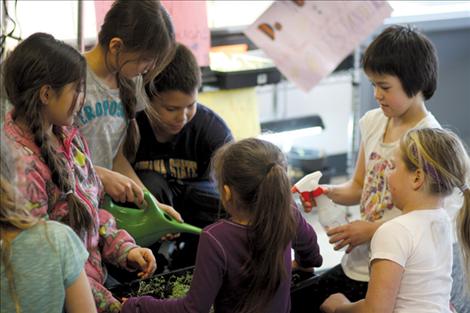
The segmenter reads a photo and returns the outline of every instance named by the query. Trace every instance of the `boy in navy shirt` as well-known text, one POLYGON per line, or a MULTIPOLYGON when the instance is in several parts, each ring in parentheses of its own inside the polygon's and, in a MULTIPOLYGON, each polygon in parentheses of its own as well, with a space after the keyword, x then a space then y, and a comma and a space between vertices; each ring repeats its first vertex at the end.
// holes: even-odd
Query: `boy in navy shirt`
MULTIPOLYGON (((178 43, 174 58, 164 71, 145 87, 150 106, 137 114, 136 118, 140 131, 141 139, 133 166, 138 176, 153 195, 163 203, 173 206, 182 216, 185 222, 201 227, 207 226, 219 218, 219 197, 214 184, 210 178, 210 162, 212 154, 223 144, 233 140, 231 132, 223 120, 213 111, 197 102, 198 89, 201 85, 201 71, 190 49, 178 43)), ((178 241, 177 248, 182 247, 181 243, 184 242, 185 249, 179 249, 172 255, 172 269, 194 264, 197 245, 197 235, 182 234, 178 241)))

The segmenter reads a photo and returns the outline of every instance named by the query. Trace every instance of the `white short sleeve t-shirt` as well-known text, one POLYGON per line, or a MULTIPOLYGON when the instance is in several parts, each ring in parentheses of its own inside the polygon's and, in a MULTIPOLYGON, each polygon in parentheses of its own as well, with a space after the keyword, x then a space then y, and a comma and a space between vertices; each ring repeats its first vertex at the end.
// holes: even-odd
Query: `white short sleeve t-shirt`
MULTIPOLYGON (((126 114, 126 109, 119 96, 119 89, 112 89, 105 85, 103 81, 96 76, 88 66, 87 71, 86 96, 85 103, 76 120, 77 125, 87 141, 90 151, 93 164, 112 170, 113 161, 121 145, 124 141, 129 123, 126 114)), ((147 103, 143 88, 143 78, 139 76, 133 80, 136 84, 137 100, 137 111, 144 109, 147 103)))
POLYGON ((376 231, 371 242, 371 262, 376 259, 385 259, 395 262, 404 268, 403 276, 395 304, 394 313, 450 313, 449 305, 452 282, 452 227, 449 216, 444 209, 431 209, 427 210, 418 210, 405 214, 385 223, 376 231))
MULTIPOLYGON (((365 173, 364 184, 360 203, 361 219, 372 222, 379 221, 386 221, 391 219, 400 215, 401 211, 396 208, 393 204, 386 180, 386 171, 390 164, 395 148, 398 147, 399 141, 388 143, 383 143, 383 138, 388 121, 382 110, 379 108, 367 112, 360 120, 360 129, 365 158, 365 173)), ((346 275, 353 280, 365 282, 369 280, 369 243, 355 247, 349 254, 345 254, 342 260, 342 268, 346 275)), ((440 125, 431 113, 430 113, 414 126, 417 127, 431 127, 440 128, 440 125)))

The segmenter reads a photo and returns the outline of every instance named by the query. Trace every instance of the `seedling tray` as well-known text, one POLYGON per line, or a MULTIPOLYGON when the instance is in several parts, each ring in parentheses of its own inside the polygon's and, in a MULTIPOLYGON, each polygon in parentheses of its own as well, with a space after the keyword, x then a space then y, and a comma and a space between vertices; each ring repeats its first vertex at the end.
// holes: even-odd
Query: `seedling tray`
MULTIPOLYGON (((155 275, 151 278, 145 280, 122 284, 112 288, 110 290, 115 297, 119 299, 128 297, 149 295, 160 299, 177 298, 183 297, 189 290, 194 270, 194 266, 193 266, 165 273, 155 275)), ((305 286, 308 286, 310 281, 315 277, 313 273, 298 272, 294 272, 292 276, 291 289, 291 293, 301 289, 305 286)))

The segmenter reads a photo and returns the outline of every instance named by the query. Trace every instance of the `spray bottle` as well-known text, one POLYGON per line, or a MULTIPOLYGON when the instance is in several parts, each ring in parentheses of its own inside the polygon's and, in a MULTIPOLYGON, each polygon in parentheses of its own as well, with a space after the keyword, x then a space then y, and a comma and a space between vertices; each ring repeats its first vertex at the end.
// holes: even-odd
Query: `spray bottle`
POLYGON ((292 187, 292 192, 299 193, 304 201, 310 201, 311 195, 315 200, 318 210, 319 223, 327 230, 347 223, 345 208, 342 208, 338 206, 324 194, 324 190, 319 185, 319 181, 323 174, 319 171, 317 171, 305 176, 292 187))

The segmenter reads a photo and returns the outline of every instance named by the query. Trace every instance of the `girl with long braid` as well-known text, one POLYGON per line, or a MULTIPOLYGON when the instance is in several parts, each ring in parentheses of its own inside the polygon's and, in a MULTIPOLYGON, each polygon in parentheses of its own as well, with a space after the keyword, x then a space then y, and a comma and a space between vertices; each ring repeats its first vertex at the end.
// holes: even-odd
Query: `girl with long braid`
POLYGON ((103 285, 107 275, 103 261, 130 270, 140 270, 140 276, 147 277, 154 273, 156 266, 155 258, 150 250, 138 247, 132 237, 125 231, 116 229, 115 220, 109 212, 99 209, 100 201, 103 195, 103 187, 95 171, 91 161, 87 143, 73 125, 74 118, 82 106, 85 94, 86 74, 86 61, 76 50, 48 34, 35 33, 19 44, 5 62, 3 70, 6 94, 14 109, 6 116, 4 127, 5 135, 11 147, 19 153, 18 160, 23 169, 18 174, 26 181, 22 188, 23 194, 31 206, 31 213, 35 216, 58 221, 69 225, 81 239, 87 248, 89 255, 85 268, 99 312, 119 312, 121 305, 103 285))

